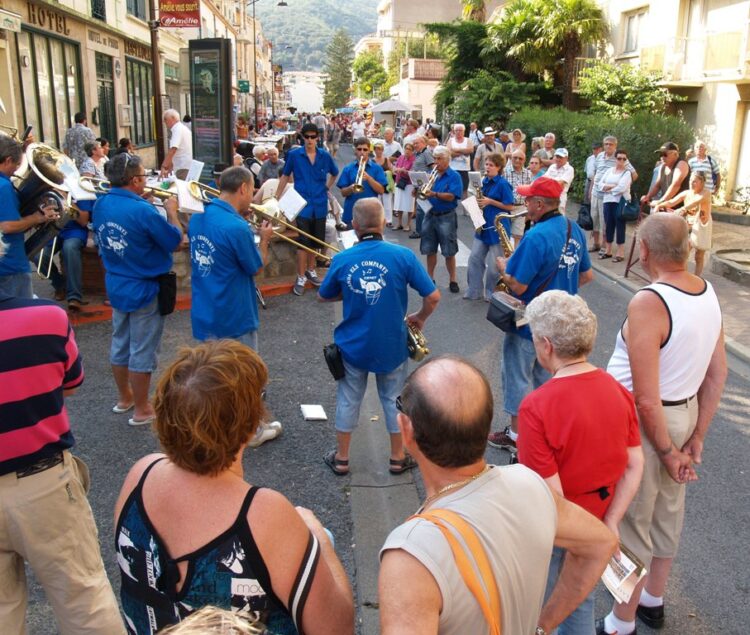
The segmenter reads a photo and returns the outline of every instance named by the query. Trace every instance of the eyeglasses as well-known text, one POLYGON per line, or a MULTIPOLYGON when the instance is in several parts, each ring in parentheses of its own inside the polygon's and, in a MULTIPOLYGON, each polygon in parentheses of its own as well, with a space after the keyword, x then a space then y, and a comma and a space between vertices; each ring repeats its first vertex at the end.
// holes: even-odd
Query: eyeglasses
POLYGON ((617 157, 616 160, 619 161, 627 161, 627 157, 617 157))
POLYGON ((399 394, 396 399, 395 404, 398 411, 404 414, 406 414, 404 409, 401 395, 399 394))
POLYGON ((305 139, 317 139, 318 137, 318 135, 303 135, 305 139))

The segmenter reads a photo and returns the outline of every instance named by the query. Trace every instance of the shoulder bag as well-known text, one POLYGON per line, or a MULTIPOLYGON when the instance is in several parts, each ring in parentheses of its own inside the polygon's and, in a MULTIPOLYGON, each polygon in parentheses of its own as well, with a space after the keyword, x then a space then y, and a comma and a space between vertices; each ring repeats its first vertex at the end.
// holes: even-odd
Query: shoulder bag
POLYGON ((629 202, 624 196, 621 196, 616 213, 616 218, 619 220, 623 220, 626 222, 636 221, 639 217, 640 211, 640 204, 637 198, 631 194, 631 198, 629 202))
POLYGON ((465 584, 476 600, 489 626, 489 635, 501 635, 501 598, 494 574, 485 550, 475 530, 460 515, 445 509, 433 509, 413 516, 409 519, 422 519, 434 524, 442 533, 450 547, 458 569, 465 584), (461 538, 460 542, 453 531, 461 538))

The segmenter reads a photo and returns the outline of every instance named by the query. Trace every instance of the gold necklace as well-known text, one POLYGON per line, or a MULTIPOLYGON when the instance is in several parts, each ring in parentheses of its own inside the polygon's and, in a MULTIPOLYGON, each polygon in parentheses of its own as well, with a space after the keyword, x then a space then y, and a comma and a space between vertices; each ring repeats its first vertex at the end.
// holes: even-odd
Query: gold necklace
POLYGON ((435 493, 426 499, 417 512, 417 514, 421 513, 426 507, 447 492, 460 488, 474 481, 489 471, 494 466, 490 465, 485 465, 485 467, 478 473, 464 480, 446 485, 435 493))

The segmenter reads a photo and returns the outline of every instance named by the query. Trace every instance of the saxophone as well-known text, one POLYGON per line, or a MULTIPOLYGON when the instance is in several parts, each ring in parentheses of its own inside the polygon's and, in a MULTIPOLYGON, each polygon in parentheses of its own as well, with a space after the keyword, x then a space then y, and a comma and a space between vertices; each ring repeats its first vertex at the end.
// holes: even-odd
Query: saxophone
MULTIPOLYGON (((509 258, 513 252, 513 244, 501 221, 505 218, 512 218, 519 215, 507 214, 501 213, 496 215, 494 222, 495 227, 498 233, 505 258, 509 258)), ((501 291, 512 295, 511 291, 500 277, 496 286, 496 291, 501 291)))

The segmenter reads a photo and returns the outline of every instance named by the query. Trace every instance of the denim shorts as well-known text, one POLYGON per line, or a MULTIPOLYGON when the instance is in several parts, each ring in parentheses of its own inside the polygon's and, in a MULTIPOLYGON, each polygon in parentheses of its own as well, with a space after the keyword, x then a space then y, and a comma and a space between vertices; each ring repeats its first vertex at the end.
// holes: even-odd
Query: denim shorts
POLYGON ((421 229, 420 253, 423 255, 431 255, 436 254, 439 246, 441 252, 444 257, 451 257, 456 255, 458 251, 457 230, 457 216, 455 211, 437 215, 437 216, 432 213, 425 214, 421 229))
MULTIPOLYGON (((582 602, 555 630, 551 631, 550 635, 595 635, 595 619, 594 615, 596 587, 582 602)), ((545 594, 545 602, 548 600, 557 582, 564 561, 566 550, 554 546, 551 558, 545 594)))
POLYGON ((33 292, 32 277, 31 273, 19 272, 21 273, 8 274, 0 277, 0 291, 9 296, 21 298, 34 298, 33 292))
POLYGON ((503 344, 502 375, 504 411, 513 416, 517 416, 522 400, 530 391, 528 384, 532 383, 532 389, 536 389, 552 376, 538 362, 533 342, 515 333, 505 333, 503 344))
POLYGON ((157 365, 157 360, 165 317, 159 314, 157 297, 149 303, 140 309, 130 312, 122 312, 113 308, 112 320, 113 330, 110 359, 112 365, 127 367, 131 372, 150 373, 155 372, 157 365))
POLYGON ((238 341, 247 346, 253 350, 257 352, 258 350, 258 330, 251 330, 242 335, 235 338, 238 341))
MULTIPOLYGON (((344 361, 345 376, 337 382, 337 399, 335 425, 337 432, 350 433, 357 427, 360 411, 360 407, 366 391, 369 371, 358 369, 344 361)), ((376 383, 379 396, 384 413, 387 430, 391 434, 399 433, 397 418, 396 398, 400 395, 406 380, 408 365, 408 359, 390 373, 376 374, 376 383)))

